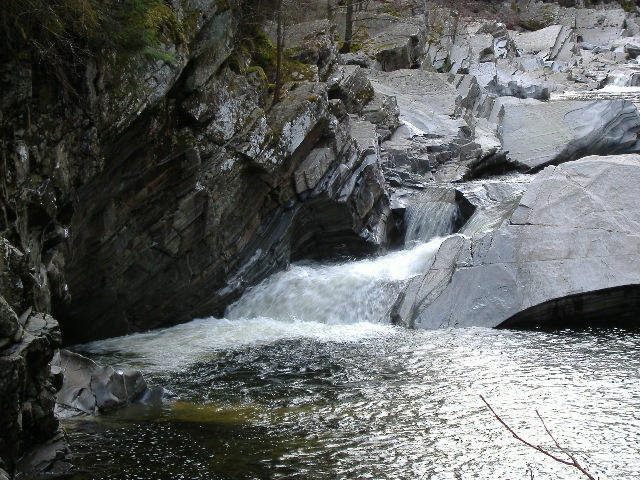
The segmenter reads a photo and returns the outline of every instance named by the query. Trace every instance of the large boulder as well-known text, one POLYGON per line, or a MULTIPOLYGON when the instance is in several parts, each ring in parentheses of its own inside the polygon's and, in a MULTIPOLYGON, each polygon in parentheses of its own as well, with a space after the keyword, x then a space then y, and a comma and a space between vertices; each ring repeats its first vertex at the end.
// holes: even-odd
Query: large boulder
POLYGON ((354 65, 342 65, 337 67, 329 78, 327 82, 329 90, 329 98, 334 99, 339 99, 344 103, 346 108, 349 113, 361 113, 365 105, 373 99, 374 95, 374 91, 364 69, 354 65))
POLYGON ((63 376, 63 383, 56 395, 56 413, 59 418, 84 414, 94 415, 117 409, 135 402, 151 399, 161 400, 163 396, 169 395, 160 387, 149 387, 141 372, 133 369, 121 369, 117 370, 110 366, 98 364, 92 360, 76 353, 65 350, 58 350, 51 361, 52 371, 63 376))
MULTIPOLYGON (((508 221, 496 230, 470 238, 458 235, 444 242, 425 275, 414 278, 394 308, 394 317, 397 322, 428 329, 450 327, 514 325, 509 320, 539 306, 537 321, 550 323, 581 317, 591 319, 613 312, 637 320, 640 303, 638 296, 640 281, 640 210, 636 197, 637 186, 640 181, 640 155, 622 155, 613 157, 590 157, 557 166, 548 167, 536 176, 508 221)), ((533 317, 525 315, 524 320, 531 321, 533 317)))
POLYGON ((571 58, 575 44, 572 29, 561 25, 553 25, 533 32, 517 33, 513 35, 512 39, 519 54, 530 54, 539 56, 542 60, 552 60, 561 59, 568 60, 571 58))
MULTIPOLYGON (((354 45, 361 47, 363 53, 374 61, 375 67, 385 71, 414 68, 420 66, 424 54, 425 28, 421 21, 421 17, 401 17, 385 13, 363 12, 355 12, 353 16, 354 45)), ((338 32, 343 39, 345 32, 345 12, 337 14, 338 32)))
MULTIPOLYGON (((318 75, 321 80, 325 80, 338 60, 338 49, 335 42, 336 26, 328 20, 315 20, 287 26, 284 40, 285 44, 286 54, 295 60, 310 65, 315 65, 318 70, 318 75)), ((272 25, 268 32, 274 44, 276 43, 276 25, 272 25)))
POLYGON ((517 0, 517 6, 521 25, 531 30, 536 30, 558 24, 575 29, 577 35, 580 39, 595 45, 605 45, 621 36, 625 28, 625 21, 627 17, 627 13, 617 5, 601 5, 595 8, 569 8, 562 6, 562 2, 545 2, 538 0, 517 0))
POLYGON ((526 169, 536 170, 547 165, 573 160, 584 156, 596 154, 603 155, 621 152, 635 144, 640 126, 640 114, 633 104, 626 100, 564 101, 540 102, 514 99, 503 103, 499 118, 499 134, 503 149, 508 152, 508 156, 512 162, 526 169))

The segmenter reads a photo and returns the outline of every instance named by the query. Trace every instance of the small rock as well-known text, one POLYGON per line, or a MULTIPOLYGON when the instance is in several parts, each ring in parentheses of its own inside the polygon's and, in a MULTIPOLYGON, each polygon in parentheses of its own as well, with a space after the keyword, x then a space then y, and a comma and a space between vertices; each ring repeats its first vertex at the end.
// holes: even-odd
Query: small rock
POLYGON ((149 388, 141 373, 134 369, 116 370, 109 366, 102 366, 87 358, 75 353, 64 350, 59 350, 54 357, 51 363, 52 371, 62 372, 63 376, 62 387, 56 396, 56 410, 59 416, 65 417, 86 414, 94 415, 116 409, 145 398, 161 399, 166 391, 161 387, 154 387, 153 392, 148 392, 149 388))
POLYGON ((640 45, 627 43, 624 47, 624 50, 628 55, 631 59, 633 59, 637 58, 640 54, 640 45))

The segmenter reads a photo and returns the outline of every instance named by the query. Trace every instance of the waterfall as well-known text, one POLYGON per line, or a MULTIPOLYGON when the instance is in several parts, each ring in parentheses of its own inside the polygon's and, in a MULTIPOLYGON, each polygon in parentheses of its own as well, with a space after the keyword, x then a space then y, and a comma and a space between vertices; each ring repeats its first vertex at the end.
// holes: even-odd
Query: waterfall
POLYGON ((405 245, 410 246, 422 241, 426 241, 436 237, 446 236, 454 231, 456 222, 459 218, 459 211, 458 206, 454 203, 443 201, 432 201, 413 204, 407 207, 405 214, 405 245))
POLYGON ((286 322, 297 321, 307 321, 328 324, 349 324, 358 322, 387 323, 390 309, 406 279, 426 271, 430 261, 444 239, 437 238, 409 249, 391 253, 380 257, 341 264, 297 264, 284 271, 275 274, 246 292, 241 299, 229 307, 226 313, 227 319, 237 319, 263 317, 286 322))
POLYGON ((408 249, 369 259, 337 264, 304 263, 291 265, 287 270, 272 275, 259 284, 247 290, 237 302, 229 306, 224 319, 206 318, 160 330, 93 342, 82 346, 81 351, 95 355, 114 355, 120 352, 134 352, 152 365, 149 369, 168 371, 184 369, 188 365, 210 356, 213 350, 294 338, 314 338, 324 341, 347 341, 388 333, 393 328, 389 322, 389 312, 400 291, 410 278, 426 271, 444 238, 437 238, 408 249))

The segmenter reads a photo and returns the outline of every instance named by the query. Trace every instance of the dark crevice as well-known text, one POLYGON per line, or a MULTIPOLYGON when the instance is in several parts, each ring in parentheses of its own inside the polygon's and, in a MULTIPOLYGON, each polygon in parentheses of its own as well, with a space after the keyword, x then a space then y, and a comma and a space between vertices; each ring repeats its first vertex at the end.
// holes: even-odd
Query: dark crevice
POLYGON ((521 329, 525 330, 536 329, 547 330, 570 329, 581 330, 587 328, 613 328, 636 329, 640 328, 640 285, 626 285, 567 296, 545 302, 522 311, 500 324, 497 328, 521 329))

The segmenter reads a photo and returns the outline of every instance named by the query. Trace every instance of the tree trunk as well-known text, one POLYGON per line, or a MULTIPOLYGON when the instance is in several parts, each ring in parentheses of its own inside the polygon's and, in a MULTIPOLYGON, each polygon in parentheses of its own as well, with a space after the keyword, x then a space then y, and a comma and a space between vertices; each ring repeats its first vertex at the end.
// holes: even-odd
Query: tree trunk
POLYGON ((276 50, 276 69, 275 80, 274 95, 272 105, 274 105, 278 103, 280 99, 280 94, 282 79, 281 80, 282 58, 284 43, 283 21, 282 6, 282 0, 278 0, 276 4, 277 14, 276 50))
POLYGON ((353 0, 347 0, 346 5, 345 31, 345 36, 343 45, 341 49, 341 53, 349 53, 350 51, 353 32, 353 0))

